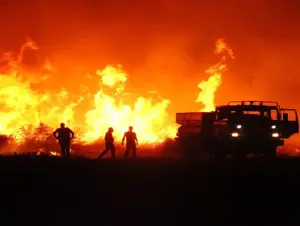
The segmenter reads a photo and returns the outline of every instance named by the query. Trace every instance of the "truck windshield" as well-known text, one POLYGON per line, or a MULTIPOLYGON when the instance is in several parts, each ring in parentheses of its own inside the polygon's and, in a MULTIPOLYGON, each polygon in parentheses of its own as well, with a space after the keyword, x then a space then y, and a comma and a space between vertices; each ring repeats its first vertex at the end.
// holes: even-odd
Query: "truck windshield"
POLYGON ((268 116, 267 112, 253 111, 243 111, 243 114, 246 115, 258 115, 259 117, 259 115, 263 116, 268 117, 268 116))
POLYGON ((278 115, 276 110, 275 109, 273 110, 267 110, 263 111, 255 110, 248 110, 234 111, 230 111, 229 115, 232 117, 246 117, 252 115, 250 116, 256 117, 254 116, 266 118, 270 120, 278 120, 278 115))

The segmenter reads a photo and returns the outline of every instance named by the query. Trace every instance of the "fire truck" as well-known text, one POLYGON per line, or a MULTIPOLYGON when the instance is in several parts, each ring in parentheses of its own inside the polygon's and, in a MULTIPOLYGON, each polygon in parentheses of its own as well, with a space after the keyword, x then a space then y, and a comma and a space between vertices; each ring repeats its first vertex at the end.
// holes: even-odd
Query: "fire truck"
POLYGON ((180 125, 176 138, 176 141, 182 151, 185 155, 192 156, 204 153, 213 158, 224 159, 228 154, 236 157, 243 157, 251 153, 257 156, 272 157, 276 156, 277 147, 284 145, 284 140, 299 132, 299 128, 298 117, 296 109, 285 109, 280 107, 277 102, 265 101, 232 101, 225 105, 217 106, 213 112, 194 112, 176 113, 176 123, 180 125))

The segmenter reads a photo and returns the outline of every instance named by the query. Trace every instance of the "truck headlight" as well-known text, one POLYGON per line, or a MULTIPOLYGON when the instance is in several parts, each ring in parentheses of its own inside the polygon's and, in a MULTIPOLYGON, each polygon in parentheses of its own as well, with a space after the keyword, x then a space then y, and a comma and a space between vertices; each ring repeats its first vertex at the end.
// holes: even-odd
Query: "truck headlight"
POLYGON ((230 135, 233 137, 238 137, 239 135, 239 133, 235 132, 234 132, 230 135))
POLYGON ((276 125, 272 125, 271 127, 272 129, 276 129, 276 125))
POLYGON ((241 126, 240 124, 236 126, 237 129, 241 129, 242 128, 242 124, 241 126))
POLYGON ((279 137, 279 133, 272 133, 272 137, 277 138, 279 137))

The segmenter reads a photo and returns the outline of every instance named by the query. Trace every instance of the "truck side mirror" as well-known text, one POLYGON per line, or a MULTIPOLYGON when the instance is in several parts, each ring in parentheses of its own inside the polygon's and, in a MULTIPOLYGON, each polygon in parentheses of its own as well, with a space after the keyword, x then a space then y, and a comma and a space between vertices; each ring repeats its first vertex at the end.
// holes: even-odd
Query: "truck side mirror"
POLYGON ((283 119, 284 121, 288 121, 288 113, 284 113, 283 115, 283 119))

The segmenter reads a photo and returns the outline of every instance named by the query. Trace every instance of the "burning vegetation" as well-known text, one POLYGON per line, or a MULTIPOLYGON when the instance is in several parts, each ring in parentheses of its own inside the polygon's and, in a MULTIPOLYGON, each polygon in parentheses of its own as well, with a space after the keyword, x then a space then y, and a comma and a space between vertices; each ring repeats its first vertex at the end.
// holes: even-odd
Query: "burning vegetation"
MULTIPOLYGON (((58 92, 39 91, 33 88, 35 84, 45 81, 58 72, 48 59, 46 60, 38 72, 28 72, 22 65, 24 51, 28 49, 36 51, 40 48, 32 39, 27 39, 21 46, 19 53, 4 53, 0 69, 0 96, 1 100, 0 123, 0 148, 2 154, 15 152, 20 153, 33 152, 39 155, 46 153, 53 156, 59 156, 58 148, 55 139, 52 134, 54 130, 61 122, 65 122, 67 126, 72 128, 76 135, 72 147, 73 154, 92 156, 100 153, 102 139, 108 127, 113 127, 117 149, 124 133, 131 124, 138 136, 140 147, 144 153, 157 151, 163 149, 170 139, 175 137, 178 126, 175 122, 173 115, 169 115, 168 108, 172 101, 158 95, 151 97, 138 96, 131 105, 126 102, 126 84, 130 77, 121 65, 109 65, 94 72, 94 76, 98 76, 99 87, 98 91, 92 94, 86 86, 84 94, 75 94, 63 88, 58 92), (76 109, 82 102, 87 100, 90 102, 92 107, 84 110, 80 116, 81 120, 77 120, 76 109)), ((215 54, 221 55, 221 61, 205 71, 209 76, 206 81, 201 81, 197 86, 201 89, 195 103, 202 103, 201 111, 213 111, 215 104, 215 94, 222 81, 222 74, 227 68, 227 61, 234 58, 233 51, 223 39, 217 39, 216 44, 215 54)))
POLYGON ((215 54, 223 54, 221 61, 213 66, 206 70, 206 73, 210 75, 207 81, 201 81, 198 85, 198 86, 201 90, 196 101, 202 103, 204 107, 199 111, 207 112, 214 111, 215 107, 215 94, 219 86, 221 85, 222 81, 222 72, 226 70, 227 66, 226 62, 227 58, 234 59, 233 51, 232 50, 226 42, 222 39, 217 39, 216 44, 215 54), (228 56, 225 55, 227 54, 228 56))

